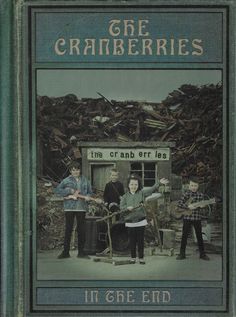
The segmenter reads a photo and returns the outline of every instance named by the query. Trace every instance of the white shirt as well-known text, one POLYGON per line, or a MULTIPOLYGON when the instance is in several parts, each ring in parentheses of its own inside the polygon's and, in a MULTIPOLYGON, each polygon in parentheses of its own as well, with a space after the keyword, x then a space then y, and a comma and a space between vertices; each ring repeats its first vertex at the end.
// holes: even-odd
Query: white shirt
POLYGON ((144 219, 140 221, 135 223, 125 223, 125 226, 128 227, 137 227, 146 226, 148 224, 146 219, 144 219))

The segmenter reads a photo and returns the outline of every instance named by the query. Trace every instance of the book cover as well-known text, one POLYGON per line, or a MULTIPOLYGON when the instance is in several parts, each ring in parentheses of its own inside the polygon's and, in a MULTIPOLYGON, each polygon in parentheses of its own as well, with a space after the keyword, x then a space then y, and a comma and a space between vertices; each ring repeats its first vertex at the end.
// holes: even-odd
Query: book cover
POLYGON ((234 168, 235 46, 235 1, 157 1, 21 1, 14 3, 1 1, 1 235, 1 316, 139 316, 235 316, 235 172, 234 168))

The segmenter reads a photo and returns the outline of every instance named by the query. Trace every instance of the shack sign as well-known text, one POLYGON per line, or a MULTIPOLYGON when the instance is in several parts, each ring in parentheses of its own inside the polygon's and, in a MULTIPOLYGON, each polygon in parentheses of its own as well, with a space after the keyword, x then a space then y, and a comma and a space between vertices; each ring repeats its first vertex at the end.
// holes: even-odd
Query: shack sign
POLYGON ((88 160, 105 161, 141 161, 165 161, 169 160, 170 156, 170 149, 168 148, 157 148, 159 149, 151 148, 136 149, 118 148, 88 148, 87 153, 87 158, 88 160))

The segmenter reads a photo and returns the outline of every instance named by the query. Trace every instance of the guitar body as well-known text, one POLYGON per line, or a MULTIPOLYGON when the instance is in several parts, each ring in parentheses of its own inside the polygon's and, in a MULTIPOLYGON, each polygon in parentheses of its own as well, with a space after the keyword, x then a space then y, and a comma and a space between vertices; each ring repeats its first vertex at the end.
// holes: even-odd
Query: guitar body
POLYGON ((181 220, 184 216, 188 216, 192 215, 193 210, 187 209, 183 209, 179 207, 177 208, 179 209, 177 209, 171 214, 173 218, 175 218, 177 220, 181 220))

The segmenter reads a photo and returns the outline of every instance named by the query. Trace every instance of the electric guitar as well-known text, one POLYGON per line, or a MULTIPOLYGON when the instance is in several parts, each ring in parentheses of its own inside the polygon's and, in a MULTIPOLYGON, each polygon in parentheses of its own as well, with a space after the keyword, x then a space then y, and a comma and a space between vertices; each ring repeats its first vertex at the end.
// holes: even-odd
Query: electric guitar
POLYGON ((187 203, 187 205, 190 206, 190 205, 195 208, 193 209, 189 209, 182 208, 177 205, 177 202, 172 203, 171 210, 171 214, 176 220, 183 218, 184 216, 188 216, 192 215, 192 214, 196 208, 202 208, 208 205, 211 205, 216 203, 216 198, 211 198, 211 199, 199 201, 200 202, 191 203, 191 198, 187 203))

